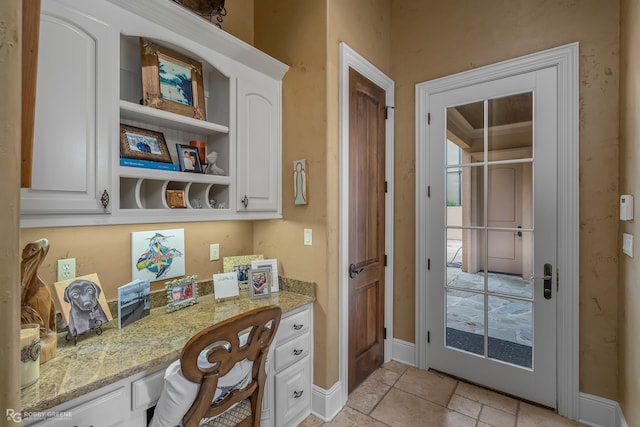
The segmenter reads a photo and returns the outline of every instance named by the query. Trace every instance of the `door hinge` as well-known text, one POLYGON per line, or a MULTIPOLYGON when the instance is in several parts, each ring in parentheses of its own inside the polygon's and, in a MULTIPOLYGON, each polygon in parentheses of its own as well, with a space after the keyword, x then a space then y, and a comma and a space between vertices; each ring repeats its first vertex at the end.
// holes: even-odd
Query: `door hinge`
POLYGON ((427 334, 427 343, 430 343, 430 331, 428 331, 427 334))
POLYGON ((427 116, 427 124, 430 125, 431 117, 430 113, 428 113, 427 116))
POLYGON ((427 269, 430 270, 431 263, 430 258, 427 260, 427 269))
POLYGON ((384 328, 383 329, 383 339, 385 339, 386 341, 387 337, 387 331, 386 327, 384 328))
POLYGON ((384 257, 384 267, 387 267, 387 254, 385 254, 384 257))
POLYGON ((387 119, 388 119, 388 111, 389 109, 393 109, 396 107, 390 106, 385 106, 385 111, 384 118, 387 119))
POLYGON ((384 192, 387 193, 388 191, 388 183, 386 180, 384 183, 384 192))
POLYGON ((431 194, 430 186, 427 186, 427 197, 430 198, 431 194))

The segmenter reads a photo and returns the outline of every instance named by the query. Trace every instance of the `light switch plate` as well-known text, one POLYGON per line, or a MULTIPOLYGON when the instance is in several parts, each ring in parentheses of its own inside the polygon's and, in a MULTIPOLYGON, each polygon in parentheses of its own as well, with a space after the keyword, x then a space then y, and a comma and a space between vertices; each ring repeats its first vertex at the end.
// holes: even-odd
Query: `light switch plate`
POLYGON ((623 253, 629 256, 629 257, 633 257, 633 236, 632 234, 624 233, 623 236, 623 253))
POLYGON ((304 245, 312 246, 312 229, 304 229, 304 245))
POLYGON ((211 244, 210 247, 210 261, 219 260, 219 244, 211 244))

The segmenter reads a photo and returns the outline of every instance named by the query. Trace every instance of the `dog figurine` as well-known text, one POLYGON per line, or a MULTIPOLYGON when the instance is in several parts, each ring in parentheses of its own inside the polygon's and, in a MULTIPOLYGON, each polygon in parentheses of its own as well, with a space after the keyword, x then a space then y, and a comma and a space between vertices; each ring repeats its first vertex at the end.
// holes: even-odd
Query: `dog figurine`
POLYGON ((68 331, 71 336, 77 336, 91 329, 96 328, 109 321, 103 309, 100 305, 98 298, 101 292, 101 288, 95 283, 88 280, 80 279, 72 282, 65 288, 64 295, 64 301, 70 304, 68 328, 68 331))

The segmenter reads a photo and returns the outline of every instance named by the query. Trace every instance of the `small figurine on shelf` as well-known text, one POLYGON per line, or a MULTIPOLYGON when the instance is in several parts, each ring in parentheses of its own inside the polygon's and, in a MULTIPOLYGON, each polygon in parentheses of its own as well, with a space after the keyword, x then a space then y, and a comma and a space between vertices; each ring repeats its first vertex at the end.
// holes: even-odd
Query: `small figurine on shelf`
POLYGON ((218 158, 218 153, 214 151, 211 151, 207 156, 208 165, 207 168, 207 172, 208 174, 219 175, 224 175, 224 170, 217 166, 216 162, 218 158))

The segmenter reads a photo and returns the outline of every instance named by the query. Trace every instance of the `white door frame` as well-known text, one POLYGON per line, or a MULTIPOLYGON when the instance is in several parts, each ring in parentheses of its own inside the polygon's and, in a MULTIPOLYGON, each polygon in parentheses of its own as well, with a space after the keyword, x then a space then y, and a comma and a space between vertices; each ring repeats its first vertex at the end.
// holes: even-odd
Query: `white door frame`
POLYGON ((558 194, 558 257, 559 287, 557 295, 557 407, 559 414, 571 419, 577 419, 579 414, 579 348, 578 344, 579 312, 579 216, 578 205, 579 137, 578 133, 579 79, 578 69, 579 49, 578 42, 430 81, 416 85, 416 292, 416 360, 419 368, 427 369, 429 365, 427 350, 427 325, 428 279, 427 269, 429 230, 426 224, 428 197, 427 191, 429 167, 428 158, 429 135, 427 121, 429 110, 429 96, 441 92, 550 67, 556 67, 558 75, 558 194))
MULTIPOLYGON (((394 82, 345 43, 341 41, 340 46, 340 193, 339 210, 340 214, 339 239, 339 378, 342 398, 341 407, 348 399, 348 312, 349 304, 348 271, 349 261, 348 257, 349 239, 349 68, 352 68, 386 91, 386 106, 394 106, 394 82)), ((388 117, 386 122, 385 179, 388 184, 385 200, 385 253, 387 257, 387 265, 385 269, 385 315, 384 324, 388 334, 384 344, 384 361, 388 362, 392 357, 393 323, 393 211, 394 117, 393 108, 388 108, 388 117)))

